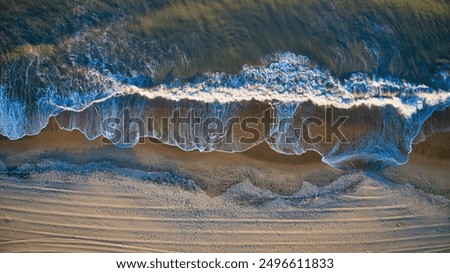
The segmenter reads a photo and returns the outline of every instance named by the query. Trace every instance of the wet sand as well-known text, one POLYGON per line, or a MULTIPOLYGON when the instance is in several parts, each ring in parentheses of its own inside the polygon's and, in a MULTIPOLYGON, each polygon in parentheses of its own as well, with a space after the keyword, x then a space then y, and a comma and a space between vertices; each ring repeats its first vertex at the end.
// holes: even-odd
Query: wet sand
POLYGON ((148 172, 168 172, 174 175, 191 179, 211 196, 216 196, 224 192, 233 185, 251 179, 256 186, 270 190, 280 194, 292 194, 300 189, 303 180, 318 185, 325 185, 330 183, 344 172, 335 169, 322 162, 320 155, 314 152, 309 152, 301 156, 287 155, 280 154, 270 149, 267 144, 262 144, 257 147, 242 153, 230 153, 212 152, 204 153, 197 151, 187 152, 171 146, 160 144, 156 144, 146 139, 144 144, 139 144, 130 149, 122 149, 99 139, 88 141, 81 132, 75 131, 70 132, 59 129, 53 120, 48 127, 38 135, 11 142, 7 140, 0 142, 0 147, 3 157, 2 161, 10 169, 16 168, 22 164, 35 164, 44 160, 56 160, 68 163, 81 165, 91 162, 104 162, 116 167, 141 170, 148 172))

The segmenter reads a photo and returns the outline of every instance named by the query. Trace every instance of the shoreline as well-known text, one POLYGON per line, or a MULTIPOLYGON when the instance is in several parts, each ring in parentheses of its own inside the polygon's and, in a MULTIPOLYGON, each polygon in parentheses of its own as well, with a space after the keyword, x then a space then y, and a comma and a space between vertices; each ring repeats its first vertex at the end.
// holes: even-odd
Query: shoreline
MULTIPOLYGON (((114 167, 147 172, 158 171, 164 171, 193 181, 210 195, 215 196, 219 195, 232 186, 250 179, 257 186, 280 194, 289 195, 299 190, 304 180, 320 187, 326 185, 338 177, 348 172, 334 168, 323 162, 321 155, 311 150, 301 155, 287 155, 276 152, 265 143, 261 143, 243 152, 235 153, 184 151, 176 147, 160 143, 155 140, 151 143, 139 144, 131 148, 120 148, 110 144, 102 143, 99 138, 89 141, 81 132, 61 130, 53 119, 49 124, 39 135, 26 137, 20 140, 11 141, 4 138, 0 140, 0 160, 4 166, 2 173, 12 173, 23 164, 38 164, 43 161, 50 161, 54 160, 69 164, 79 165, 98 162, 105 162, 114 167)), ((420 143, 413 145, 413 150, 408 163, 398 166, 393 166, 381 171, 374 171, 391 181, 402 184, 409 183, 416 187, 429 193, 450 197, 450 186, 448 182, 450 175, 448 168, 450 161, 446 148, 440 146, 450 140, 450 133, 436 133, 420 143), (422 182, 423 177, 430 177, 430 181, 422 182)))

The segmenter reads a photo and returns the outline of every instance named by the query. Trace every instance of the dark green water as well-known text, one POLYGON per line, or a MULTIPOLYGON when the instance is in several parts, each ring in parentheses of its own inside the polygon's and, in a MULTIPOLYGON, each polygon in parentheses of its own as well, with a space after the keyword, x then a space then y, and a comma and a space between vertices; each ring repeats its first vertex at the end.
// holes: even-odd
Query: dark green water
MULTIPOLYGON (((312 110, 329 104, 340 109, 358 109, 350 113, 355 119, 355 129, 371 123, 370 131, 355 135, 352 148, 328 146, 325 150, 299 143, 284 147, 282 125, 271 133, 277 140, 272 148, 280 152, 300 154, 311 148, 319 151, 333 163, 360 153, 358 158, 368 159, 383 167, 406 162, 412 142, 424 123, 434 112, 444 110, 449 104, 450 17, 448 1, 432 0, 369 0, 363 1, 333 0, 242 0, 201 1, 197 0, 172 1, 116 0, 103 1, 22 0, 0 2, 0 134, 14 139, 37 134, 46 126, 50 117, 68 116, 68 122, 61 127, 81 130, 90 138, 109 135, 101 127, 102 119, 117 118, 125 107, 132 109, 134 117, 145 119, 150 114, 161 119, 161 112, 182 107, 200 110, 205 118, 214 117, 222 118, 251 109, 260 103, 273 107, 280 118, 301 116, 310 101, 312 110)), ((210 143, 194 144, 179 148, 204 150, 210 143)), ((218 150, 241 151, 246 147, 232 146, 218 150)), ((448 131, 447 120, 439 131, 448 131)), ((179 145, 176 141, 169 140, 168 144, 179 145)), ((135 140, 144 134, 138 131, 135 140)), ((125 143, 132 147, 135 142, 125 143)))

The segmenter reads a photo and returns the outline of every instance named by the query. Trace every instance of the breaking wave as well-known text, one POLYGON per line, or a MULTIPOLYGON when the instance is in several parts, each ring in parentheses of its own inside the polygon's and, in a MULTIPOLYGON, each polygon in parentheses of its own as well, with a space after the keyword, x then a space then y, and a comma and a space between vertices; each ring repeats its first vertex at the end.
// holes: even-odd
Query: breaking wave
POLYGON ((150 137, 185 150, 236 152, 243 151, 265 141, 278 153, 299 155, 313 149, 323 155, 323 161, 335 167, 349 169, 369 168, 382 169, 388 166, 406 163, 413 142, 419 138, 436 132, 449 130, 449 118, 433 127, 427 126, 424 133, 423 126, 434 113, 445 111, 450 101, 450 80, 446 71, 439 74, 444 89, 434 89, 425 85, 417 85, 394 79, 375 78, 358 72, 342 82, 325 69, 312 65, 307 57, 287 52, 264 57, 262 66, 244 66, 239 74, 206 73, 188 82, 178 80, 148 88, 138 87, 129 81, 124 81, 118 76, 86 68, 79 71, 81 78, 63 79, 65 84, 49 84, 44 91, 41 86, 30 92, 40 95, 31 100, 14 95, 14 86, 3 78, 0 87, 0 133, 12 140, 39 133, 48 123, 50 117, 55 117, 61 129, 82 131, 89 139, 104 137, 120 147, 133 147, 143 138, 150 137), (213 128, 204 128, 198 120, 214 119, 213 128), (268 127, 260 121, 268 111, 273 122, 268 127), (233 118, 238 118, 242 125, 234 130, 233 118), (340 116, 346 119, 338 127, 333 127, 340 116), (129 119, 134 125, 125 128, 125 119, 129 119), (77 85, 79 91, 70 91, 71 84, 77 85), (322 135, 322 141, 311 141, 311 139, 322 135), (340 131, 341 139, 335 131, 327 132, 327 128, 340 131), (182 119, 184 126, 178 126, 177 119, 182 119), (309 129, 306 135, 300 130, 309 129), (249 117, 258 119, 249 122, 249 117), (311 117, 317 118, 311 123, 311 117), (167 119, 172 122, 164 124, 167 119))

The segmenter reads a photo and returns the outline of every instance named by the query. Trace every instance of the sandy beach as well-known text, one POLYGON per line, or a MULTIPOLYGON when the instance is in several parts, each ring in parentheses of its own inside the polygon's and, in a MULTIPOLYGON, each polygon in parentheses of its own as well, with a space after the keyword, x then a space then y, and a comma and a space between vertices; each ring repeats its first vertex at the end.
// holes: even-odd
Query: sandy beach
POLYGON ((320 155, 310 153, 300 156, 288 156, 275 153, 265 146, 258 146, 242 154, 185 152, 173 147, 149 143, 138 145, 131 149, 121 149, 96 140, 88 141, 81 133, 62 131, 53 122, 41 134, 12 142, 7 140, 0 141, 2 166, 0 177, 0 251, 7 252, 263 252, 450 252, 449 189, 449 158, 434 158, 418 152, 412 154, 410 163, 389 169, 385 173, 361 172, 347 173, 332 168, 320 161, 320 155), (434 183, 425 183, 421 176, 435 179, 434 183), (402 180, 397 184, 390 179, 402 180))

